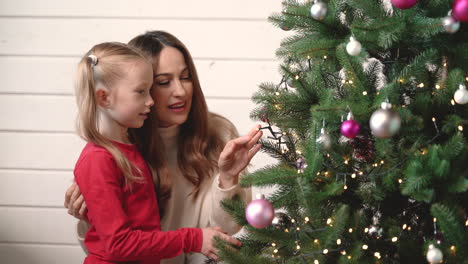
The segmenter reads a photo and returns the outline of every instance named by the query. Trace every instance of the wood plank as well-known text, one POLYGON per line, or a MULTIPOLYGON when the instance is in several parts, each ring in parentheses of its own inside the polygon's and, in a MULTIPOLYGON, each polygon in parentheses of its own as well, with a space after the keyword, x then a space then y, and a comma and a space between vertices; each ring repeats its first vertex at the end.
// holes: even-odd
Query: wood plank
POLYGON ((24 55, 73 56, 81 56, 94 45, 101 42, 110 41, 126 42, 136 35, 150 29, 164 29, 179 37, 191 51, 193 56, 199 58, 223 58, 236 59, 243 58, 251 60, 259 59, 264 60, 274 60, 275 50, 279 47, 280 39, 285 36, 285 32, 274 27, 266 21, 226 21, 222 20, 214 22, 207 20, 158 20, 110 19, 82 19, 14 18, 0 18, 0 49, 2 55, 24 55))
MULTIPOLYGON (((73 81, 77 63, 79 59, 78 57, 7 57, 0 57, 0 72, 6 73, 0 81, 0 93, 22 93, 45 94, 73 94, 73 81)), ((278 67, 279 63, 274 61, 259 61, 204 59, 197 59, 195 62, 205 96, 210 97, 239 97, 250 98, 254 92, 258 90, 258 85, 262 82, 278 82, 281 78, 278 71, 278 67)))
POLYGON ((0 179, 6 188, 2 188, 0 195, 0 205, 36 206, 52 206, 60 208, 63 207, 65 190, 68 188, 73 181, 73 175, 72 171, 32 171, 10 170, 0 170, 0 179))
POLYGON ((65 263, 70 264, 82 264, 85 257, 84 253, 79 245, 53 245, 31 244, 8 244, 0 243, 0 250, 1 262, 5 264, 61 264, 65 263))
POLYGON ((76 16, 113 17, 136 17, 173 18, 199 18, 204 19, 208 18, 229 19, 264 19, 274 11, 279 12, 281 7, 281 1, 261 0, 252 1, 246 0, 210 0, 188 1, 181 2, 177 1, 151 0, 141 0, 137 2, 128 1, 95 1, 91 0, 73 1, 47 0, 40 1, 20 0, 2 0, 0 7, 0 15, 15 16, 63 16, 72 17, 76 16))
POLYGON ((76 219, 68 214, 66 208, 30 208, 26 207, 22 208, 8 207, 0 207, 1 222, 0 229, 1 237, 0 242, 30 243, 69 244, 78 244, 75 233, 76 227, 76 219))

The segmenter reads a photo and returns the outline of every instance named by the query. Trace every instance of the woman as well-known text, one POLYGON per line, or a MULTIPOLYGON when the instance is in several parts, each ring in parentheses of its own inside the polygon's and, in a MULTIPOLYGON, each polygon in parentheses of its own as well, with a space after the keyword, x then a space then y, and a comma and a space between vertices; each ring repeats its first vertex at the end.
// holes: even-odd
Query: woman
MULTIPOLYGON (((238 184, 240 174, 261 147, 256 143, 263 133, 256 126, 247 136, 238 137, 236 129, 227 119, 208 111, 191 55, 183 43, 169 33, 161 31, 151 31, 136 37, 128 43, 153 58, 154 80, 152 90, 152 95, 155 102, 151 118, 148 119, 143 128, 133 131, 133 137, 146 160, 155 168, 159 168, 154 179, 162 217, 162 230, 174 230, 181 227, 198 227, 219 226, 230 235, 236 233, 241 228, 220 208, 220 201, 238 194, 247 204, 251 199, 251 189, 241 189, 238 184)), ((69 213, 78 217, 83 215, 86 206, 75 184, 67 190, 65 206, 69 208, 69 213)), ((167 260, 163 263, 203 263, 207 259, 198 253, 167 260)), ((80 221, 78 228, 80 238, 87 231, 86 222, 80 221)))

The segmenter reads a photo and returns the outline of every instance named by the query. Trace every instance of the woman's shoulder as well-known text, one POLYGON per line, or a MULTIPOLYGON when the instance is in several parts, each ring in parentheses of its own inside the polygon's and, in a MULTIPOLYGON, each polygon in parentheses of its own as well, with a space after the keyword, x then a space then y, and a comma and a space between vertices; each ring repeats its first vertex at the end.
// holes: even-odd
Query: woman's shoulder
POLYGON ((226 118, 218 114, 210 112, 209 115, 209 125, 212 129, 212 131, 216 131, 216 133, 219 133, 226 141, 230 140, 239 136, 238 132, 236 128, 233 123, 226 118))

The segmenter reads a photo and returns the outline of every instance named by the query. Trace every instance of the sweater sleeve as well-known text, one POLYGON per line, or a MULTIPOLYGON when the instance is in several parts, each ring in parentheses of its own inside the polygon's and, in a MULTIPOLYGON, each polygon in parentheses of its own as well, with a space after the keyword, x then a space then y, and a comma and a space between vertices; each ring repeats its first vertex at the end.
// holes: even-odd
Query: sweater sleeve
POLYGON ((148 257, 169 258, 174 257, 184 252, 200 252, 202 241, 202 230, 197 228, 183 228, 173 231, 163 232, 159 230, 141 230, 132 228, 130 219, 123 208, 124 200, 123 184, 124 180, 111 154, 103 151, 92 153, 92 158, 88 155, 82 159, 75 169, 75 177, 88 207, 88 218, 104 245, 105 250, 109 257, 118 261, 128 261, 137 260, 148 257))
POLYGON ((241 228, 225 210, 221 207, 221 201, 225 199, 230 199, 237 195, 246 203, 248 203, 252 200, 251 188, 241 188, 239 184, 237 184, 229 188, 225 189, 221 188, 219 184, 219 174, 214 179, 211 188, 211 199, 212 197, 211 206, 212 204, 210 219, 210 226, 219 226, 230 235, 237 233, 241 228))

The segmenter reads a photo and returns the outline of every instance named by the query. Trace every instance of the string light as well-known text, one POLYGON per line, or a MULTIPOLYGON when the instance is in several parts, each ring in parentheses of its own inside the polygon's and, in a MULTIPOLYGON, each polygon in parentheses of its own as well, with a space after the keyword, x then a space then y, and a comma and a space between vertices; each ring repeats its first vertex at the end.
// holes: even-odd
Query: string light
POLYGON ((463 126, 459 125, 458 128, 459 131, 463 131, 463 126))
POLYGON ((402 179, 398 179, 398 181, 400 184, 404 182, 403 181, 402 179))
POLYGON ((365 96, 368 94, 367 91, 363 91, 362 94, 365 96))
POLYGON ((468 226, 468 220, 466 220, 465 225, 466 226, 468 226))
POLYGON ((278 249, 274 249, 274 253, 278 253, 278 249))
POLYGON ((341 244, 341 239, 337 239, 337 243, 336 241, 337 245, 339 245, 341 244))
POLYGON ((310 221, 311 220, 307 217, 305 217, 305 221, 306 223, 310 221))
POLYGON ((348 83, 353 84, 353 81, 351 80, 348 81, 350 82, 348 83))
POLYGON ((349 256, 346 257, 349 259, 353 258, 349 255, 349 256))
POLYGON ((272 243, 272 246, 275 247, 276 247, 276 243, 272 243))
POLYGON ((468 81, 468 77, 466 77, 465 80, 468 81))
POLYGON ((298 250, 300 250, 300 245, 297 245, 296 248, 298 250))
POLYGON ((405 81, 403 79, 399 79, 399 82, 402 83, 405 81))
POLYGON ((348 189, 347 185, 344 185, 343 189, 344 187, 344 190, 346 190, 348 189))
POLYGON ((455 105, 455 102, 452 98, 451 103, 453 105, 455 105))
POLYGON ((379 163, 384 164, 385 163, 384 160, 380 160, 382 161, 379 163))
POLYGON ((435 87, 438 91, 441 87, 441 86, 437 84, 435 87))
POLYGON ((319 264, 319 261, 318 260, 314 260, 314 264, 319 264))
POLYGON ((327 255, 326 254, 328 253, 328 249, 324 249, 323 252, 323 254, 327 255))
POLYGON ((354 178, 352 179, 356 178, 356 174, 354 172, 351 176, 351 178, 354 178))
POLYGON ((435 223, 437 222, 437 218, 434 217, 433 220, 434 224, 435 223))
POLYGON ((328 218, 326 223, 329 225, 332 223, 332 219, 330 218, 328 218))
POLYGON ((394 243, 398 241, 398 238, 397 237, 393 237, 392 239, 392 243, 393 241, 394 243))
POLYGON ((353 229, 351 228, 349 228, 348 232, 351 233, 353 232, 353 229))
POLYGON ((379 258, 380 260, 381 256, 379 252, 375 252, 374 255, 378 260, 379 258))
POLYGON ((344 250, 340 252, 342 255, 346 255, 346 250, 345 252, 344 250))
POLYGON ((296 222, 295 219, 291 219, 291 222, 294 223, 296 222))
POLYGON ((343 80, 341 81, 343 85, 344 84, 346 83, 346 80, 343 80))
POLYGON ((296 230, 299 231, 300 229, 300 227, 297 227, 296 230))
POLYGON ((403 231, 404 230, 407 228, 407 224, 404 224, 402 227, 403 231))
POLYGON ((418 87, 423 88, 424 87, 424 83, 420 83, 418 86, 418 87))
POLYGON ((444 63, 443 66, 446 67, 447 67, 447 63, 444 63))
POLYGON ((326 61, 327 57, 325 54, 323 57, 326 61))
POLYGON ((435 117, 432 117, 432 122, 435 122, 436 121, 435 117))
POLYGON ((362 247, 363 250, 367 250, 368 249, 368 245, 364 244, 362 247))
POLYGON ((297 80, 300 78, 299 75, 296 75, 295 78, 297 80))
POLYGON ((369 229, 367 227, 364 229, 364 233, 368 233, 369 229))
POLYGON ((363 172, 361 171, 357 174, 362 175, 363 175, 363 172))
POLYGON ((348 165, 349 164, 349 160, 347 158, 344 162, 344 164, 348 165))
POLYGON ((456 251, 456 247, 453 245, 450 247, 451 251, 456 251))
POLYGON ((281 94, 278 92, 276 92, 275 95, 278 96, 281 94))
POLYGON ((317 244, 319 243, 319 240, 318 239, 314 239, 314 243, 317 244))

